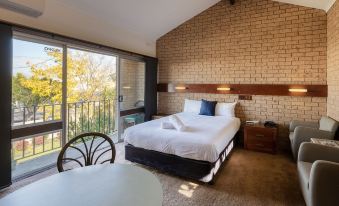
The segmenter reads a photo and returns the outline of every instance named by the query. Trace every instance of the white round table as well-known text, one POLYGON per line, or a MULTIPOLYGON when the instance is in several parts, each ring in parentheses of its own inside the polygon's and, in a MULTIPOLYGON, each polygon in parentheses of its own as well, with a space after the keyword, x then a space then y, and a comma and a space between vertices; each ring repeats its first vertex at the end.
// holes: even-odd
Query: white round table
POLYGON ((77 206, 161 206, 163 197, 162 187, 158 179, 150 172, 142 168, 130 165, 120 164, 106 164, 104 165, 97 165, 80 168, 53 175, 26 186, 8 195, 0 200, 0 206, 77 206))

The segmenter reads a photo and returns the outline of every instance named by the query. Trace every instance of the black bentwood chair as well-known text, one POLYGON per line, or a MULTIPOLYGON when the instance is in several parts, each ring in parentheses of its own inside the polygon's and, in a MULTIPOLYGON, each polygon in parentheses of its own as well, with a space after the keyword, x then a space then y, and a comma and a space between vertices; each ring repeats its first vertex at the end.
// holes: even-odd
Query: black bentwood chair
POLYGON ((59 172, 70 170, 80 166, 82 167, 91 165, 107 163, 114 163, 116 153, 114 144, 110 137, 101 133, 93 132, 91 133, 84 133, 77 136, 70 140, 62 149, 58 157, 57 162, 57 167, 59 172))

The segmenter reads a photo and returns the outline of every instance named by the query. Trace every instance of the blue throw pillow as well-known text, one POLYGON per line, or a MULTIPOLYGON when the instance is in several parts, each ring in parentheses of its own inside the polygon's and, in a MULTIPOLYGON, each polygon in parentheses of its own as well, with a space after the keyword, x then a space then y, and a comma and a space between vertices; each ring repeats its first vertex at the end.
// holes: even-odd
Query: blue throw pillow
POLYGON ((217 102, 218 101, 209 101, 202 99, 202 101, 199 115, 214 116, 215 114, 215 110, 217 102))

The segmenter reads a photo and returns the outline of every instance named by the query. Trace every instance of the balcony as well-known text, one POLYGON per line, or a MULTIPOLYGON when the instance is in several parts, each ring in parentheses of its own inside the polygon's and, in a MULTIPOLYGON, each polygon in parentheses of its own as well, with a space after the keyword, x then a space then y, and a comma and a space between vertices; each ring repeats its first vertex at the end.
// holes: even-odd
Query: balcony
MULTIPOLYGON (((66 122, 66 128, 38 135, 18 138, 12 140, 12 177, 19 178, 28 174, 36 172, 51 165, 55 165, 58 154, 63 145, 68 141, 77 135, 84 132, 98 132, 106 134, 110 136, 114 142, 118 142, 118 129, 116 109, 116 100, 106 100, 102 101, 94 101, 84 102, 68 103, 66 109, 67 113, 66 122), (66 132, 65 140, 63 140, 62 131, 66 132)), ((55 104, 53 105, 42 105, 30 107, 16 107, 12 109, 13 130, 20 128, 32 127, 39 124, 61 121, 62 104, 55 104)), ((122 119, 122 129, 131 126, 130 117, 127 116, 122 119)), ((135 123, 142 122, 142 116, 137 116, 135 123)))

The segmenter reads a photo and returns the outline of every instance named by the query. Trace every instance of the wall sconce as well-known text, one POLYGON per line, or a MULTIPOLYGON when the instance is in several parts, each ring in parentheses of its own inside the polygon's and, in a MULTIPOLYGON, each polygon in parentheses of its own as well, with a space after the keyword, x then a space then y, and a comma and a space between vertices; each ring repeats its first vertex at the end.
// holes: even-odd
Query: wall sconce
POLYGON ((183 86, 176 86, 175 89, 178 90, 186 90, 187 88, 183 86))
POLYGON ((217 91, 229 91, 232 89, 228 87, 219 87, 218 86, 217 91))
POLYGON ((124 86, 123 89, 131 89, 131 87, 129 86, 124 86))
POLYGON ((298 88, 300 89, 296 88, 292 88, 288 90, 290 91, 288 92, 300 93, 304 93, 308 92, 308 90, 304 88, 305 89, 302 89, 298 88))
POLYGON ((168 86, 167 90, 169 91, 167 92, 176 92, 176 90, 185 90, 188 88, 184 86, 175 86, 175 84, 171 83, 169 83, 168 86))

